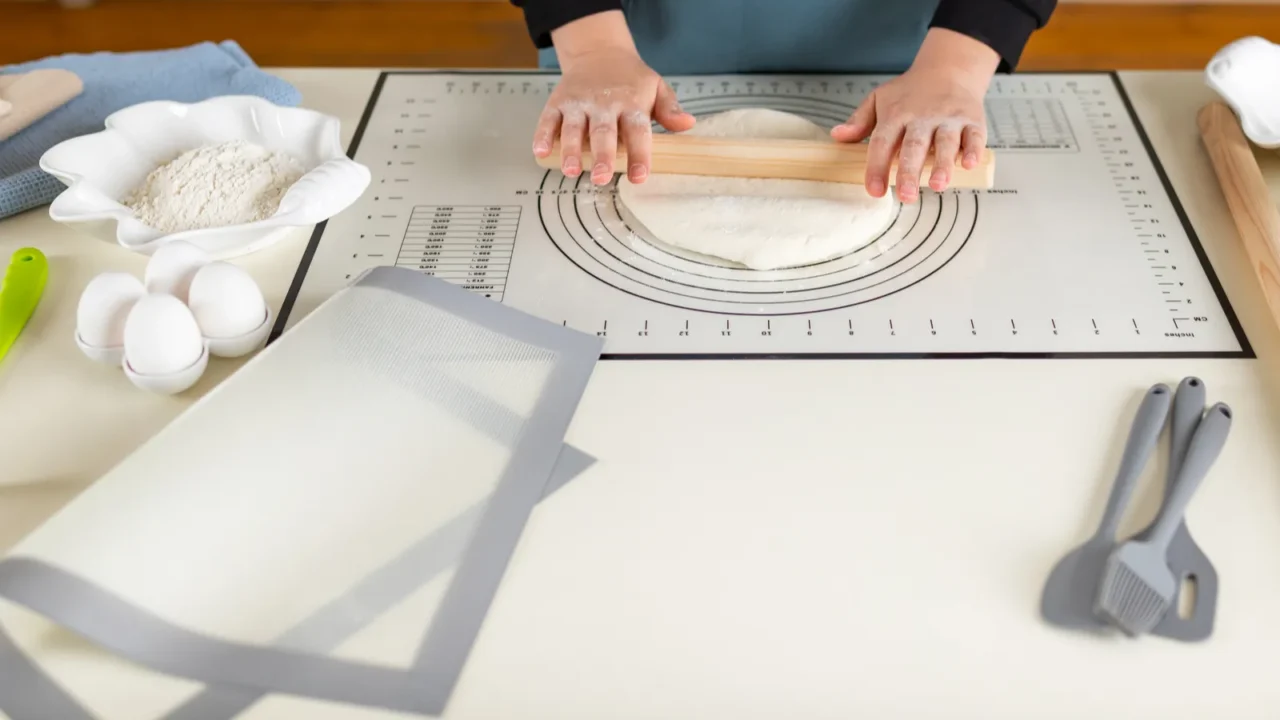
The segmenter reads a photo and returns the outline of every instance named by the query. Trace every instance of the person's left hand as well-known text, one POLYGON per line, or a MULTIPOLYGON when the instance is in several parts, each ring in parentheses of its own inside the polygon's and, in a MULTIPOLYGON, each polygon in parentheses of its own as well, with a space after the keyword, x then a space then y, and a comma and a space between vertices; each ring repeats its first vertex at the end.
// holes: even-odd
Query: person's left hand
POLYGON ((920 178, 927 158, 934 157, 934 168, 928 180, 929 187, 938 192, 946 190, 957 157, 962 156, 962 166, 968 169, 975 167, 986 145, 987 129, 983 101, 990 77, 938 65, 924 67, 914 66, 901 75, 877 87, 853 113, 848 123, 833 128, 832 137, 841 142, 860 142, 869 137, 868 163, 864 182, 868 193, 881 198, 887 190, 894 155, 899 154, 897 176, 894 182, 900 200, 909 204, 918 198, 920 178))

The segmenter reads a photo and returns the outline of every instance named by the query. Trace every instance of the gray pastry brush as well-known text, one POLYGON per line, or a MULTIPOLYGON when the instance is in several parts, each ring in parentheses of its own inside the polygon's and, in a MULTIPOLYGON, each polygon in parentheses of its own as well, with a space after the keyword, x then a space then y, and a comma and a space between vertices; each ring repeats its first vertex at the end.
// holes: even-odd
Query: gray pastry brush
POLYGON ((1178 580, 1167 564, 1166 557, 1168 545, 1182 521, 1187 505, 1224 446, 1231 424, 1231 410, 1220 402, 1212 407, 1196 429, 1176 479, 1174 488, 1147 540, 1129 540, 1114 551, 1108 560, 1106 572, 1100 586, 1097 610, 1127 634, 1135 636, 1147 633, 1157 624, 1169 609, 1177 592, 1178 580))
POLYGON ((1042 591, 1041 612, 1044 620, 1059 627, 1097 631, 1110 631, 1110 624, 1095 614, 1095 604, 1108 559, 1115 547, 1118 527, 1138 479, 1153 452, 1169 414, 1173 393, 1166 384, 1156 384, 1148 390, 1133 419, 1123 453, 1102 518, 1094 534, 1083 544, 1061 559, 1053 568, 1042 591))
MULTIPOLYGON (((1172 602, 1171 609, 1151 631, 1152 635, 1190 642, 1203 641, 1213 634, 1219 584, 1217 572, 1209 558, 1191 535, 1184 520, 1173 534, 1166 559, 1171 571, 1179 578, 1179 589, 1172 602), (1189 616, 1183 616, 1180 612, 1184 599, 1190 600, 1189 616)), ((1169 459, 1161 506, 1167 502, 1190 441, 1204 414, 1206 406, 1206 389, 1203 381, 1195 377, 1186 377, 1177 388, 1170 419, 1169 459)), ((1148 540, 1159 514, 1158 510, 1149 526, 1134 537, 1139 540, 1148 540)))

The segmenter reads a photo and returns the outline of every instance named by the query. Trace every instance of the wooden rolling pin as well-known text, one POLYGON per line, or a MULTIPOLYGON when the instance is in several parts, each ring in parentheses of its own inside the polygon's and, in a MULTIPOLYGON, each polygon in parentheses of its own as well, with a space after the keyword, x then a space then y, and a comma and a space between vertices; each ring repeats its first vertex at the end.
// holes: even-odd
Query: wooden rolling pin
MULTIPOLYGON (((653 137, 650 168, 652 173, 662 173, 728 177, 788 179, 863 184, 867 164, 868 146, 864 143, 843 143, 832 141, 712 138, 673 133, 655 133, 653 137)), ((964 169, 957 157, 948 186, 954 188, 992 188, 994 181, 994 153, 987 148, 973 169, 964 169)), ((549 157, 537 158, 538 166, 557 171, 562 167, 560 143, 556 142, 549 157)), ((616 172, 628 167, 625 148, 620 145, 614 165, 616 172)), ((588 174, 595 163, 590 149, 583 147, 582 166, 588 174)), ((933 168, 931 159, 925 162, 919 186, 926 187, 933 168)), ((896 157, 890 169, 889 182, 893 184, 897 175, 896 157)))
POLYGON ((1248 141, 1233 111, 1225 103, 1214 101, 1202 108, 1198 115, 1198 123, 1202 139, 1210 157, 1236 227, 1262 290, 1274 322, 1280 329, 1280 215, 1248 141))

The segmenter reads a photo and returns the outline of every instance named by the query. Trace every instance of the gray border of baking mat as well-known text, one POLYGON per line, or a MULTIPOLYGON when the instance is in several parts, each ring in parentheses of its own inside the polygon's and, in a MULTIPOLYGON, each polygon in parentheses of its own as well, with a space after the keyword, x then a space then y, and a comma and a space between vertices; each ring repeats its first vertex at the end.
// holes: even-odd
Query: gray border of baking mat
MULTIPOLYGON (((373 609, 375 618, 453 565, 466 544, 466 532, 481 510, 477 505, 433 533, 401 556, 374 573, 345 597, 330 604, 280 637, 278 644, 296 649, 327 653, 370 623, 368 610, 373 609), (362 612, 352 613, 352 603, 362 612)), ((231 720, 271 693, 228 686, 210 686, 164 716, 162 720, 231 720)), ((595 463, 594 458, 566 444, 543 496, 544 500, 595 463)))
MULTIPOLYGON (((374 619, 452 566, 465 548, 467 532, 482 508, 475 506, 433 532, 400 556, 372 574, 345 596, 331 603, 281 636, 277 643, 294 649, 326 653, 367 626, 374 619)), ((0 625, 0 710, 11 720, 93 720, 93 716, 52 680, 16 646, 0 625)), ((231 720, 271 693, 254 689, 211 685, 164 716, 164 720, 231 720)), ((545 499, 592 466, 596 459, 571 446, 565 444, 543 495, 545 499)))
POLYGON ((23 653, 0 625, 0 712, 11 720, 93 720, 93 716, 77 702, 60 686, 47 677, 42 670, 23 653))
POLYGON ((125 658, 157 671, 217 686, 226 685, 416 713, 440 714, 447 703, 532 509, 544 493, 563 446, 563 438, 604 344, 601 339, 558 326, 480 297, 464 289, 407 269, 380 266, 366 273, 352 285, 376 287, 414 298, 511 338, 555 352, 558 358, 495 490, 477 524, 474 535, 420 647, 414 665, 407 671, 319 656, 296 650, 222 641, 182 629, 60 569, 24 557, 0 561, 0 595, 33 610, 125 658))

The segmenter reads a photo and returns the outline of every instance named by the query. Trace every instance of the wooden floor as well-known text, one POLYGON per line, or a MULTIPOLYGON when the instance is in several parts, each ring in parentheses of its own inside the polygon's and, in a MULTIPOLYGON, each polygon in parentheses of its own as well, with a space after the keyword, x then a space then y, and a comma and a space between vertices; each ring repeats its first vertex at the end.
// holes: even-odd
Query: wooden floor
MULTIPOLYGON (((518 10, 503 2, 428 0, 102 0, 90 9, 62 9, 50 2, 0 2, 0 25, 5 31, 5 42, 0 44, 0 65, 67 52, 126 51, 175 47, 206 40, 235 39, 263 66, 464 67, 532 67, 536 60, 518 10)), ((1280 5, 1100 5, 1063 3, 1049 26, 1033 37, 1021 69, 1056 70, 1134 68, 1153 69, 1200 69, 1222 45, 1245 35, 1261 35, 1280 42, 1280 5)))

